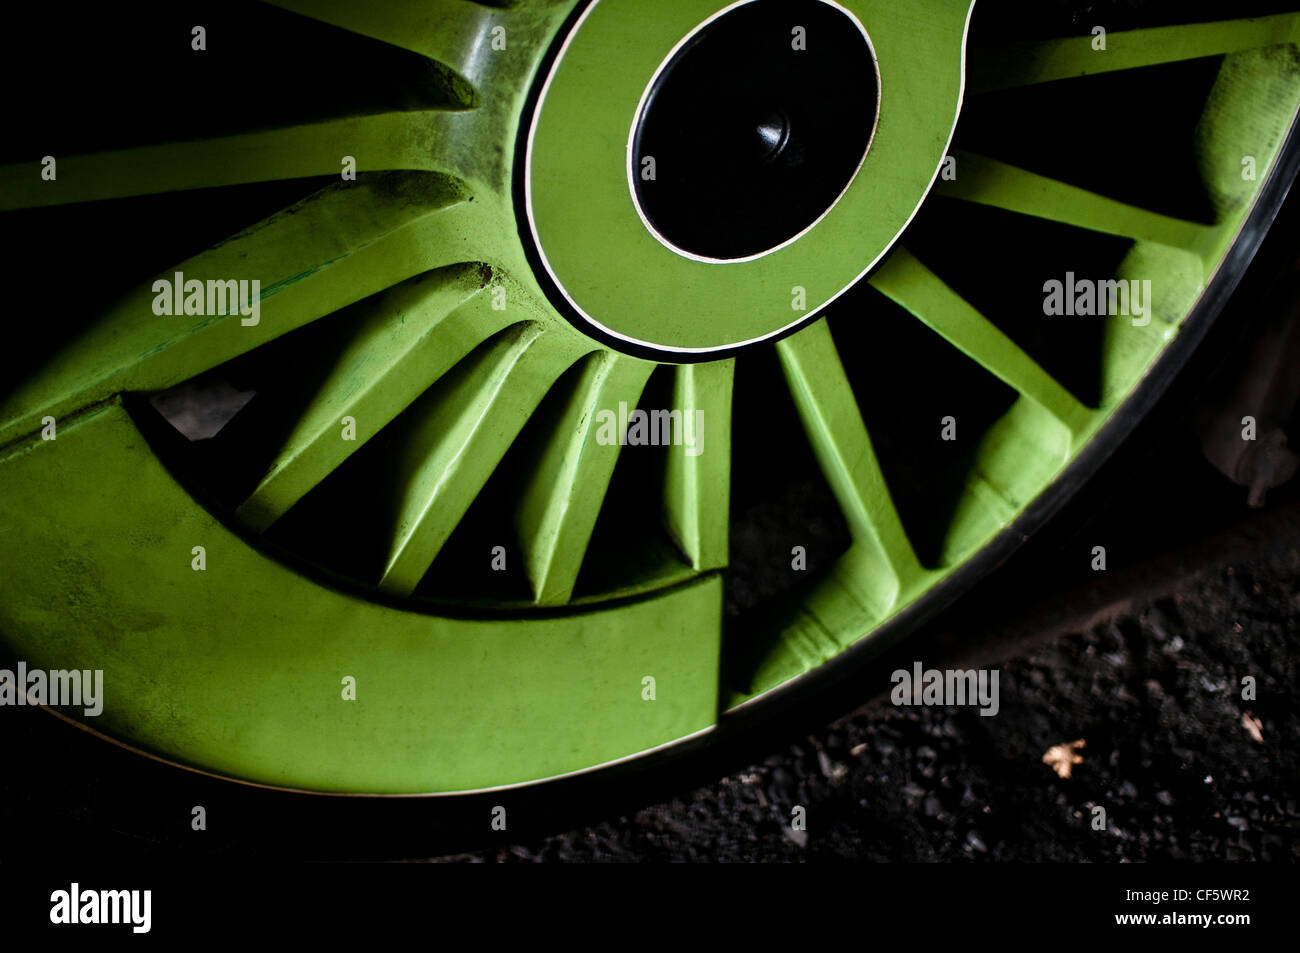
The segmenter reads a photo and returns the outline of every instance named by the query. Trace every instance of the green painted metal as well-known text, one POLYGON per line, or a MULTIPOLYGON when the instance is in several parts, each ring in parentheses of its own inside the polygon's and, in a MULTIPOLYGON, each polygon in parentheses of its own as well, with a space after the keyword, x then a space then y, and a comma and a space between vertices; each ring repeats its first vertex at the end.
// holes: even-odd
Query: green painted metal
POLYGON ((621 403, 635 407, 653 368, 653 364, 610 352, 589 356, 579 386, 574 389, 554 430, 547 435, 546 447, 522 494, 517 514, 518 536, 539 605, 563 605, 569 602, 620 452, 619 442, 601 440, 601 422, 591 409, 600 408, 612 417, 621 403))
POLYGON ((457 620, 404 611, 333 592, 252 549, 190 499, 158 462, 117 400, 65 422, 56 442, 23 441, 4 450, 0 516, 7 558, 0 589, 0 625, 8 649, 34 667, 103 669, 105 712, 88 726, 171 760, 266 784, 328 791, 423 792, 475 789, 529 781, 614 760, 707 728, 716 720, 718 645, 695 629, 720 627, 719 579, 714 574, 653 600, 553 619, 457 620), (58 499, 58 530, 27 515, 47 510, 58 499), (657 679, 657 701, 641 698, 643 677, 657 679), (194 546, 206 547, 206 571, 191 569, 194 546), (341 701, 346 676, 355 678, 356 701, 341 701))
POLYGON ((183 142, 60 159, 61 186, 56 189, 47 188, 21 164, 0 168, 0 211, 67 204, 311 176, 338 175, 341 164, 339 143, 372 144, 360 157, 361 169, 448 172, 427 147, 429 141, 455 138, 470 114, 441 110, 408 113, 391 113, 347 118, 193 142, 183 142))
POLYGON ((464 244, 484 223, 475 206, 441 180, 400 175, 330 187, 282 213, 144 283, 95 322, 77 341, 0 402, 0 442, 34 431, 45 413, 59 417, 123 391, 164 389, 417 274, 465 261, 464 244), (177 272, 189 280, 259 279, 262 287, 258 324, 245 326, 239 316, 155 314, 155 280, 173 284, 177 272))
POLYGON ((870 280, 872 285, 910 312, 959 350, 966 354, 995 376, 1046 410, 1073 433, 1086 427, 1091 412, 1041 368, 1004 334, 953 291, 905 249, 900 247, 870 280))
POLYGON ((542 255, 569 298, 593 324, 620 339, 674 352, 706 352, 767 338, 811 318, 884 254, 913 215, 938 172, 961 102, 963 51, 970 0, 932 0, 922 11, 884 0, 851 0, 843 5, 867 26, 882 76, 880 114, 875 137, 862 166, 840 201, 800 239, 757 259, 720 264, 688 258, 662 244, 643 224, 633 202, 628 173, 628 141, 646 86, 677 44, 720 8, 714 0, 667 0, 656 4, 652 18, 638 0, 605 0, 594 7, 572 36, 540 103, 526 171, 533 223, 542 255), (794 288, 805 289, 806 309, 794 310, 794 288))
POLYGON ((867 601, 885 613, 896 604, 899 594, 923 573, 896 510, 826 321, 821 321, 776 345, 792 392, 817 457, 846 519, 856 545, 871 552, 873 569, 862 580, 867 601))
POLYGON ((505 330, 456 367, 411 409, 409 431, 402 448, 398 474, 399 512, 392 533, 392 550, 380 586, 391 592, 405 595, 413 591, 474 499, 555 380, 555 371, 566 369, 578 356, 569 337, 547 333, 533 323, 524 323, 505 330))
POLYGON ((956 178, 941 185, 940 194, 1095 231, 1192 250, 1199 250, 1214 239, 1215 231, 1212 227, 1155 213, 981 156, 958 150, 954 154, 960 171, 956 178))
POLYGON ((1116 32, 1104 37, 1104 47, 1095 35, 1010 44, 979 59, 971 73, 972 92, 983 92, 1170 63, 1211 56, 1250 51, 1269 46, 1294 44, 1300 36, 1300 15, 1289 13, 1267 17, 1227 20, 1116 32))
POLYGON ((727 564, 729 509, 731 477, 730 456, 734 359, 706 364, 677 366, 675 373, 672 407, 681 411, 684 427, 692 427, 693 445, 688 446, 686 440, 670 446, 664 498, 666 528, 695 570, 722 568, 727 564))
MULTIPOLYGON (((718 686, 731 481, 731 450, 735 359, 669 367, 673 409, 702 416, 700 453, 668 447, 658 499, 637 501, 662 515, 664 542, 632 541, 598 592, 580 586, 618 461, 631 450, 599 440, 600 412, 643 400, 656 365, 588 339, 551 308, 523 250, 512 195, 516 135, 530 122, 526 95, 576 3, 475 4, 458 0, 302 0, 278 5, 436 59, 442 90, 430 108, 61 160, 59 189, 34 189, 31 165, 0 167, 0 210, 337 172, 339 155, 357 156, 360 179, 335 185, 143 283, 0 399, 0 636, 6 651, 37 667, 105 669, 106 711, 89 726, 166 759, 264 784, 344 792, 452 792, 539 780, 630 756, 708 728, 731 707, 795 678, 866 638, 965 564, 1042 492, 1095 436, 1160 356, 1226 253, 1277 157, 1300 102, 1295 16, 1110 35, 1108 52, 1085 58, 1088 38, 1020 46, 1014 64, 971 51, 974 86, 990 90, 1226 52, 1195 146, 1218 218, 1211 227, 1179 221, 967 152, 936 200, 974 202, 1135 240, 1116 277, 1156 279, 1151 324, 1104 318, 1101 401, 1085 407, 947 283, 943 272, 896 248, 870 279, 875 288, 1021 396, 982 438, 935 564, 922 564, 897 510, 844 367, 854 363, 819 319, 774 346, 811 446, 852 534, 852 547, 776 623, 773 647, 722 697, 718 686), (120 397, 169 387, 325 319, 333 355, 259 483, 228 524, 205 511, 154 457, 120 397), (258 538, 383 430, 397 451, 385 530, 388 558, 373 599, 339 591, 266 555, 258 538), (523 433, 512 526, 533 597, 467 612, 406 601, 523 433), (187 279, 259 279, 260 317, 155 314, 155 283, 179 272, 187 279), (57 441, 39 439, 44 416, 60 421, 57 441), (344 676, 357 679, 357 702, 340 699, 344 676), (1257 159, 1258 179, 1241 177, 1242 155, 1257 159), (355 418, 356 441, 339 439, 342 418, 355 418), (191 569, 193 546, 205 547, 207 569, 191 569), (644 676, 656 678, 656 701, 642 698, 644 676), (507 44, 495 50, 488 39, 500 25, 507 44)), ((867 162, 842 203, 798 242, 759 260, 722 266, 685 259, 662 246, 639 225, 626 183, 626 141, 640 93, 675 42, 724 5, 716 0, 674 0, 657 6, 600 0, 561 57, 541 111, 531 175, 542 245, 570 292, 625 336, 668 347, 715 347, 767 336, 791 323, 791 288, 806 288, 810 317, 891 245, 934 178, 958 106, 966 3, 848 3, 876 43, 882 78, 881 124, 867 162)))
MULTIPOLYGON (((839 653, 857 639, 843 633, 869 633, 914 602, 983 547, 1051 483, 1124 402, 1173 337, 1238 234, 1265 172, 1275 164, 1300 102, 1300 77, 1295 68, 1294 26, 1300 17, 1291 15, 1260 21, 1233 21, 1184 28, 1195 42, 1166 50, 1148 45, 1144 65, 1227 51, 1198 130, 1198 157, 1219 217, 1213 226, 1201 229, 966 153, 958 156, 958 181, 941 186, 940 196, 980 202, 1097 231, 1140 237, 1117 270, 1118 279, 1154 278, 1151 324, 1137 327, 1124 316, 1103 317, 1102 396, 1096 407, 1082 408, 1007 347, 1001 334, 905 251, 897 251, 870 281, 965 353, 1025 395, 983 437, 965 490, 954 511, 940 563, 897 592, 886 587, 887 608, 862 597, 861 579, 879 579, 880 558, 855 546, 809 595, 798 613, 778 627, 778 644, 750 674, 749 688, 731 692, 726 706, 738 706, 788 682, 839 653), (1259 180, 1242 175, 1242 156, 1256 159, 1259 180), (1044 389, 1035 401, 1031 380, 1044 389), (960 182, 966 172, 974 181, 960 182)), ((1012 51, 973 52, 973 75, 985 76, 1012 51)), ((981 83, 976 89, 1045 82, 1074 74, 1026 71, 1018 83, 981 83)), ((1068 49, 1087 40, 1043 43, 1046 50, 1068 49)), ((792 348, 804 334, 821 334, 812 327, 781 345, 792 348)), ((1014 48, 1018 56, 1041 47, 1022 45, 1014 48)))
POLYGON ((428 272, 364 302, 365 316, 342 328, 348 338, 310 405, 284 441, 283 447, 250 497, 239 509, 238 515, 251 528, 262 532, 468 354, 486 335, 500 331, 509 319, 505 312, 494 311, 482 300, 487 297, 479 271, 474 265, 459 265, 428 272), (340 440, 340 421, 349 416, 361 426, 354 440, 340 440))

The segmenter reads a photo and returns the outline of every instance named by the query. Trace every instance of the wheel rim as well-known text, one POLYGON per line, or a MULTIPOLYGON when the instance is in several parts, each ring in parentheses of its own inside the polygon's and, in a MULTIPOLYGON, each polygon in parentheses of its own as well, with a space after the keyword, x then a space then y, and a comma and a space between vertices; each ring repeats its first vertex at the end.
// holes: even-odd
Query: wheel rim
MULTIPOLYGON (((304 1, 301 13, 437 60, 437 107, 357 116, 209 141, 61 158, 56 189, 24 162, 1 169, 5 210, 337 172, 340 155, 357 155, 362 172, 163 274, 262 280, 260 321, 155 313, 152 277, 42 366, 26 369, 0 400, 0 508, 8 525, 0 627, 10 651, 33 667, 104 669, 106 710, 88 726, 166 759, 257 783, 325 791, 437 794, 523 783, 596 767, 707 731, 723 714, 801 676, 919 604, 1049 489, 1154 366, 1217 269, 1277 160, 1300 98, 1289 64, 1297 15, 1110 34, 1104 53, 1088 38, 1040 41, 1017 57, 970 54, 971 105, 1058 80, 1221 56, 1201 117, 1197 154, 1214 224, 1159 214, 969 151, 955 150, 957 178, 938 182, 938 196, 1124 240, 1116 277, 1158 277, 1151 324, 1106 319, 1096 393, 1083 400, 941 278, 942 254, 926 246, 924 214, 899 248, 891 243, 929 189, 948 143, 905 170, 920 182, 883 238, 854 249, 853 271, 809 292, 810 314, 789 326, 752 325, 754 272, 717 293, 742 299, 724 338, 702 342, 735 356, 658 367, 645 347, 695 347, 689 321, 669 336, 631 333, 639 347, 569 322, 530 262, 516 207, 519 165, 511 156, 547 62, 582 13, 568 3, 499 9, 463 3, 392 5, 381 12, 304 1), (755 610, 768 615, 765 638, 723 648, 724 585, 732 482, 732 405, 738 367, 759 352, 776 361, 827 492, 842 516, 801 586, 755 610), (840 304, 899 308, 1012 396, 949 462, 963 481, 945 525, 921 555, 896 466, 878 455, 861 349, 844 350, 857 329, 819 310, 892 246, 881 266, 840 304), (246 447, 220 480, 195 473, 194 449, 162 426, 142 399, 214 370, 247 372, 260 358, 283 382, 284 401, 260 391, 274 425, 227 434, 279 441, 268 454, 246 447), (704 416, 703 453, 670 445, 651 460, 597 439, 597 411, 660 405, 704 416), (488 596, 462 599, 446 555, 487 502, 509 499, 513 537, 500 536, 509 569, 491 577, 493 539, 472 532, 488 596), (658 544, 629 533, 620 559, 619 531, 649 486, 664 529, 658 544), (329 551, 328 530, 363 551, 372 524, 380 561, 329 551), (357 702, 341 700, 343 677, 356 679, 357 702), (192 547, 205 547, 208 569, 191 569, 192 547), (44 418, 56 418, 58 440, 40 439, 44 418), (354 419, 357 440, 341 438, 343 417, 354 419), (1242 178, 1243 157, 1255 158, 1256 179, 1242 178), (498 25, 506 47, 488 55, 498 25)), ((886 11, 866 2, 848 5, 880 46, 882 130, 890 114, 886 11)), ((669 46, 722 5, 680 3, 682 22, 645 55, 657 67, 669 46)), ((958 52, 969 7, 955 3, 958 52)), ((659 248, 671 265, 709 267, 659 248)), ((600 314, 628 311, 616 296, 600 314)), ((922 439, 940 440, 938 419, 922 439)))

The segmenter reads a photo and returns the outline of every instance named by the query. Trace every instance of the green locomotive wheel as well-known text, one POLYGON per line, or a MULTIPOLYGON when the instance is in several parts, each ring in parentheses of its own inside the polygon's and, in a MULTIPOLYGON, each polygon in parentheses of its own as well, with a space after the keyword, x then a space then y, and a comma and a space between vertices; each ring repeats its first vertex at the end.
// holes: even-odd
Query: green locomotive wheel
MULTIPOLYGON (((93 216, 107 216, 124 245, 156 231, 133 220, 158 195, 243 212, 270 182, 298 191, 292 201, 194 249, 180 242, 91 315, 71 298, 68 333, 9 347, 0 393, 0 645, 30 669, 104 671, 103 713, 62 712, 107 737, 172 763, 261 786, 334 793, 452 794, 523 785, 612 765, 698 736, 779 696, 845 653, 876 652, 930 605, 953 597, 1060 505, 1133 425, 1153 386, 1186 357, 1187 320, 1231 283, 1266 189, 1278 190, 1300 101, 1300 12, 1072 35, 1011 34, 983 2, 523 0, 509 6, 456 0, 287 0, 239 7, 240 22, 357 51, 408 85, 380 105, 322 89, 314 111, 294 101, 289 121, 225 114, 217 132, 87 134, 56 155, 20 128, 0 170, 0 209, 12 240, 43 220, 69 243, 93 216), (697 115, 688 94, 659 93, 673 77, 709 76, 709 56, 738 16, 738 30, 790 48, 791 88, 826 96, 844 74, 878 77, 840 122, 850 145, 840 161, 824 103, 783 98, 786 83, 704 84, 697 115), (762 213, 738 234, 723 214, 693 252, 651 221, 691 230, 692 214, 652 189, 688 175, 752 175, 762 213), (163 419, 184 395, 242 394, 215 436, 189 440, 163 419), (706 129, 714 114, 736 137, 676 150, 646 122, 706 129), (840 171, 814 182, 798 171, 821 157, 840 171), (834 35, 843 61, 815 60, 834 35), (659 157, 637 152, 643 141, 667 143, 659 157)), ((174 83, 224 81, 191 58, 174 83)))

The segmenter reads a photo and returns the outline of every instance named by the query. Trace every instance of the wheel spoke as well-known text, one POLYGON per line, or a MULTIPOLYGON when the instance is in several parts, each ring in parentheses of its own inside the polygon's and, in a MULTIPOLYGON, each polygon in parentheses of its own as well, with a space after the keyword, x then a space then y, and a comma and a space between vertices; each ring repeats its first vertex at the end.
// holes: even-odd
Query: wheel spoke
POLYGON ((553 428, 548 429, 545 451, 522 492, 516 516, 521 546, 538 605, 562 605, 569 601, 619 455, 620 445, 617 432, 612 442, 601 442, 598 438, 602 424, 608 429, 608 423, 600 418, 606 410, 617 418, 620 401, 634 408, 655 365, 629 357, 606 353, 588 356, 579 379, 553 428))
POLYGON ((1117 236, 1154 242, 1197 252, 1215 237, 1216 231, 1211 227, 1167 216, 1111 199, 1072 185, 979 155, 957 151, 957 178, 942 183, 939 191, 942 195, 1117 236))
POLYGON ((976 50, 972 58, 969 89, 978 92, 1033 85, 1063 79, 1143 67, 1296 42, 1300 34, 1300 14, 1289 13, 1266 17, 1169 26, 1112 33, 1106 37, 1106 50, 1095 50, 1093 35, 1014 44, 976 50))
POLYGON ((777 348, 790 389, 816 457, 844 515, 856 546, 875 550, 876 568, 890 577, 884 587, 879 578, 867 580, 874 589, 869 596, 878 612, 890 608, 901 590, 924 574, 900 519, 825 319, 778 343, 777 348))
POLYGON ((389 0, 379 3, 350 0, 267 0, 274 6, 348 30, 430 58, 454 70, 466 85, 471 85, 482 71, 482 51, 491 38, 491 32, 506 13, 490 4, 473 2, 469 0, 389 0))
POLYGON ((884 265, 870 279, 871 285, 910 312, 947 341, 1008 385, 1047 411, 1073 433, 1081 432, 1092 413, 1005 335, 916 258, 904 249, 896 248, 884 265))
POLYGON ((411 409, 395 478, 394 496, 397 501, 390 553, 380 586, 393 594, 406 595, 412 593, 432 562, 546 393, 561 374, 586 348, 575 337, 561 331, 544 332, 538 324, 527 322, 511 327, 467 357, 411 409))
POLYGON ((451 140, 467 114, 443 110, 385 113, 337 119, 237 135, 58 158, 58 178, 52 182, 42 181, 40 163, 34 161, 0 166, 0 211, 59 205, 314 176, 341 175, 343 157, 352 156, 361 172, 401 170, 447 172, 429 144, 451 140))
POLYGON ((439 270, 414 279, 368 302, 367 314, 347 329, 348 339, 312 401, 297 421, 262 480, 237 513, 252 529, 263 531, 377 433, 474 348, 507 324, 504 313, 486 306, 478 267, 470 265, 439 270), (341 420, 346 416, 353 417, 355 440, 340 440, 341 420))
POLYGON ((719 568, 727 564, 730 489, 731 423, 734 359, 706 364, 682 365, 675 370, 673 408, 681 410, 684 428, 689 415, 695 422, 693 447, 685 442, 671 444, 665 486, 665 519, 669 533, 696 570, 719 568))
POLYGON ((157 279, 172 284, 176 272, 200 282, 241 280, 261 282, 256 319, 238 314, 155 314, 153 281, 142 285, 97 320, 68 347, 0 402, 0 443, 34 428, 42 414, 62 415, 122 391, 164 389, 221 364, 302 325, 429 269, 479 258, 468 251, 478 207, 465 201, 461 191, 438 176, 392 174, 330 187, 166 272, 157 279))

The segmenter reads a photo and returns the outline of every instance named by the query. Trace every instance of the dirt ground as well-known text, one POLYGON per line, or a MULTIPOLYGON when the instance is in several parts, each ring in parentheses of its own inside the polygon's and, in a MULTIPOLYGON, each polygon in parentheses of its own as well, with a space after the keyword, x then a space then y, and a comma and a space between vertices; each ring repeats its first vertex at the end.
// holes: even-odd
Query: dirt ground
POLYGON ((1300 857, 1300 794, 1297 638, 1300 634, 1300 546, 1300 542, 1187 579, 1176 593, 1086 631, 1042 645, 1000 665, 1000 712, 983 718, 974 707, 893 707, 886 698, 739 773, 630 816, 525 845, 453 858, 482 861, 853 860, 876 861, 1293 861, 1300 857), (1041 760, 1050 747, 1084 740, 1068 780, 1041 760), (806 807, 807 832, 791 830, 792 807, 806 807), (1093 829, 1096 806, 1106 809, 1106 830, 1093 829), (1243 699, 1243 678, 1255 678, 1255 698, 1243 699), (1257 719, 1258 739, 1243 719, 1257 719))

